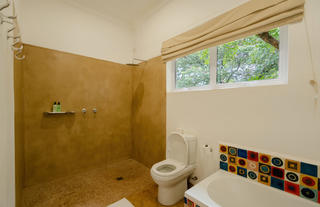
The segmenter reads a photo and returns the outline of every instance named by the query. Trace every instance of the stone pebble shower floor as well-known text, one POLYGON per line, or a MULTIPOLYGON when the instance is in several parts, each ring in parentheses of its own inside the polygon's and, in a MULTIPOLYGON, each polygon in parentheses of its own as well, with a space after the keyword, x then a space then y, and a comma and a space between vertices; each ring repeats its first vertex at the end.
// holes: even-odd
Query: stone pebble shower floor
MULTIPOLYGON (((104 168, 92 170, 87 172, 41 184, 28 187, 23 190, 23 207, 104 207, 125 197, 136 207, 161 207, 157 200, 157 187, 150 175, 150 169, 135 160, 129 159, 114 163, 104 168), (116 179, 121 177, 124 179, 116 179)), ((183 207, 183 201, 182 201, 172 207, 183 207)))

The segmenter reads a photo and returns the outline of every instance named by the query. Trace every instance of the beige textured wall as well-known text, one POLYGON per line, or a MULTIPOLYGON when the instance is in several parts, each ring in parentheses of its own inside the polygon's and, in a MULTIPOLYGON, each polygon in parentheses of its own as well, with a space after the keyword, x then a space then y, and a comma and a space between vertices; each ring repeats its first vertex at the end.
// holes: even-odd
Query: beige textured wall
POLYGON ((100 167, 116 160, 130 157, 132 149, 131 126, 132 80, 132 71, 130 67, 123 65, 85 57, 32 46, 25 45, 26 58, 22 64, 22 83, 16 83, 16 87, 22 84, 23 96, 23 116, 24 156, 25 165, 24 182, 26 186, 48 181, 56 178, 69 175, 89 168, 100 167), (76 110, 76 115, 43 116, 43 111, 50 111, 53 101, 61 101, 63 110, 76 110), (87 108, 88 112, 84 115, 80 113, 82 107, 87 108), (91 111, 94 106, 99 110, 96 115, 91 111))
POLYGON ((166 137, 166 68, 160 57, 157 57, 145 62, 134 69, 133 77, 134 83, 133 83, 132 122, 133 150, 133 157, 138 161, 149 167, 150 167, 155 163, 165 159, 166 137))

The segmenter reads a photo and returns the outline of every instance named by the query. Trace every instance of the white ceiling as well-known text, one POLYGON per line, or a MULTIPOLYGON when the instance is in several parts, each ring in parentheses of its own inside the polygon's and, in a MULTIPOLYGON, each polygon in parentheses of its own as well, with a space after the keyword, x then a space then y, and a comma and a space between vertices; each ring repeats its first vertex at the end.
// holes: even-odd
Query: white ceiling
POLYGON ((105 16, 109 16, 113 18, 121 20, 127 23, 132 24, 148 15, 159 8, 169 0, 66 0, 72 3, 87 9, 95 11, 95 12, 105 16))

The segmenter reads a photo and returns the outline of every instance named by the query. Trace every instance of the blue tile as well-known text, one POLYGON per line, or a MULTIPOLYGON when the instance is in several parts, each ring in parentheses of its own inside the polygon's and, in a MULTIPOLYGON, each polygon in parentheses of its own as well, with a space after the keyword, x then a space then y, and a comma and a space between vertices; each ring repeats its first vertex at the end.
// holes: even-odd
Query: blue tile
POLYGON ((278 189, 283 190, 284 190, 284 180, 279 179, 274 177, 271 177, 271 186, 278 189))
POLYGON ((184 203, 187 204, 187 199, 188 198, 184 197, 184 203))
POLYGON ((312 176, 317 177, 318 175, 318 167, 315 165, 310 164, 302 162, 301 163, 301 173, 312 176))
POLYGON ((228 171, 228 163, 222 162, 220 160, 220 169, 227 171, 228 171))
POLYGON ((238 150, 238 157, 241 157, 247 159, 247 150, 239 149, 238 150))
POLYGON ((237 174, 240 176, 247 178, 247 169, 246 168, 238 167, 237 168, 237 174))

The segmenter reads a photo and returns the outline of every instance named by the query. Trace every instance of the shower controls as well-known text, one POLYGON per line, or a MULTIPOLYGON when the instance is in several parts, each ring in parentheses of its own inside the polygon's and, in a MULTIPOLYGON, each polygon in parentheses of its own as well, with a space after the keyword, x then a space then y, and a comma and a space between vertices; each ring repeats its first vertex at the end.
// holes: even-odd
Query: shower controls
POLYGON ((93 113, 97 113, 97 109, 95 108, 92 109, 93 113))
POLYGON ((87 111, 86 108, 82 108, 82 110, 81 110, 84 115, 87 111))

